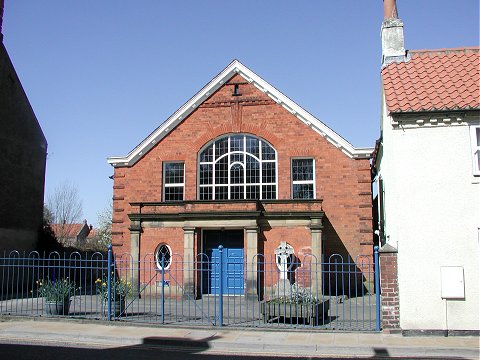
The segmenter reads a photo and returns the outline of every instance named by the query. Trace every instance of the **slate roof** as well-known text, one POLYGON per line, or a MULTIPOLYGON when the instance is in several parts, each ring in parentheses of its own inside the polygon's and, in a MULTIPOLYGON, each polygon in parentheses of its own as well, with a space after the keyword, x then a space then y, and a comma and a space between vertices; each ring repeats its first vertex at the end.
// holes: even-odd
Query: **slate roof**
POLYGON ((409 51, 407 62, 391 63, 382 70, 382 78, 388 113, 411 112, 467 110, 480 110, 480 76, 479 47, 470 47, 468 48, 409 51))

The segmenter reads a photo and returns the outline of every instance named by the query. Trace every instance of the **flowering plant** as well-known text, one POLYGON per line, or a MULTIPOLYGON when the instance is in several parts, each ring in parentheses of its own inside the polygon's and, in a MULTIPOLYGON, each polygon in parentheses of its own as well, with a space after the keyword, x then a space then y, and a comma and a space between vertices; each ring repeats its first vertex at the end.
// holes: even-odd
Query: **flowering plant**
MULTIPOLYGON (((110 283, 111 291, 111 299, 114 301, 122 300, 131 295, 133 289, 131 283, 126 281, 125 279, 120 278, 116 278, 112 272, 110 283)), ((101 278, 103 279, 97 278, 96 282, 96 286, 97 294, 106 302, 108 298, 108 279, 105 277, 101 278)))
POLYGON ((45 279, 41 279, 35 282, 38 286, 38 293, 40 297, 44 297, 47 302, 64 302, 68 300, 75 290, 75 283, 68 278, 55 280, 45 279))

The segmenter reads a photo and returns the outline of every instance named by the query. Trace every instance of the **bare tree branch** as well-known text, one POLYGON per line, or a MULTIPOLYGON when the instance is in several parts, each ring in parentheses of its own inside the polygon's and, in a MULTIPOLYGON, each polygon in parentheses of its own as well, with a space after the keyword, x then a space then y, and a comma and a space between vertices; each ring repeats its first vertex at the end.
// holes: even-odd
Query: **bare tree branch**
POLYGON ((98 213, 97 224, 98 222, 98 228, 97 232, 98 244, 102 249, 107 249, 107 246, 111 243, 112 233, 111 234, 112 228, 112 222, 113 204, 111 203, 106 207, 102 211, 98 213))
POLYGON ((53 217, 53 223, 56 227, 55 231, 57 238, 60 243, 65 244, 65 240, 75 237, 74 228, 73 224, 77 224, 81 221, 83 209, 82 202, 79 197, 77 187, 73 184, 69 182, 64 182, 56 188, 53 193, 48 196, 47 201, 47 206, 53 217))

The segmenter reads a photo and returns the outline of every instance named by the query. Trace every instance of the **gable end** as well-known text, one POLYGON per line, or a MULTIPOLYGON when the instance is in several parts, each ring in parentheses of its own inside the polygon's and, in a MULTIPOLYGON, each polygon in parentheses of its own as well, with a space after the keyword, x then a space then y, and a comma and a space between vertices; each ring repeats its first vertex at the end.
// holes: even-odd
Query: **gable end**
POLYGON ((128 154, 120 157, 110 157, 107 159, 108 163, 115 167, 129 167, 134 165, 138 161, 151 149, 167 135, 205 101, 222 86, 237 74, 241 76, 248 82, 264 93, 275 102, 280 105, 339 149, 349 158, 360 159, 370 158, 374 148, 355 148, 347 141, 323 123, 245 66, 235 59, 219 74, 206 85, 202 89, 183 105, 143 141, 128 154))

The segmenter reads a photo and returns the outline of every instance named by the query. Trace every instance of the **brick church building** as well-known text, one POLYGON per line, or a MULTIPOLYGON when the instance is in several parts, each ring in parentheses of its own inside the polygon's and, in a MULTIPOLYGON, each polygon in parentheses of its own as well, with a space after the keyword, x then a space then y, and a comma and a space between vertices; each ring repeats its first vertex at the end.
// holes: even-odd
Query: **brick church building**
POLYGON ((135 262, 153 256, 152 266, 161 268, 160 259, 165 253, 164 269, 182 268, 182 290, 200 295, 213 291, 201 284, 191 264, 201 256, 212 257, 221 244, 228 257, 235 258, 242 264, 232 274, 237 280, 227 281, 228 293, 236 294, 254 293, 262 280, 258 275, 259 257, 275 262, 275 248, 286 243, 300 261, 307 255, 319 261, 337 253, 353 259, 363 255, 371 257, 373 248, 370 161, 373 148, 356 148, 328 127, 242 64, 236 59, 165 121, 126 156, 109 158, 108 162, 114 167, 112 244, 116 254, 128 254, 135 262))

